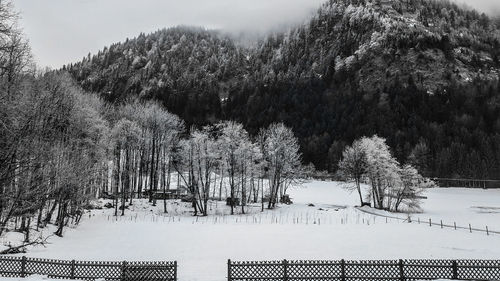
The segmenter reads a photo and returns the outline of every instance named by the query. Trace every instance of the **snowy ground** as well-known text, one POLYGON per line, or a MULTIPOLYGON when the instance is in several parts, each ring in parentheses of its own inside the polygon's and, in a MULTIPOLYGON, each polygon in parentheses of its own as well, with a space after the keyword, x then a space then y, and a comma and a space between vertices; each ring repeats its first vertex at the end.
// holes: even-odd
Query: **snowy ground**
MULTIPOLYGON (((422 205, 423 213, 411 214, 411 220, 414 222, 420 220, 422 224, 428 223, 430 218, 432 223, 440 224, 442 220, 443 225, 453 226, 455 224, 459 227, 469 228, 469 223, 473 229, 480 229, 485 231, 487 225, 490 230, 500 232, 500 189, 489 189, 485 190, 481 189, 453 188, 435 188, 427 191, 425 195, 429 198, 422 201, 422 205)), ((367 212, 379 214, 391 217, 408 218, 408 214, 397 214, 366 208, 362 209, 367 212)))
POLYGON ((486 225, 500 232, 500 189, 478 190, 474 190, 463 188, 454 188, 450 189, 444 188, 437 189, 432 189, 428 194, 428 200, 424 200, 423 206, 425 213, 419 217, 430 217, 436 220, 442 220, 447 223, 453 223, 454 220, 457 224, 467 226, 468 223, 479 228, 484 228, 486 225))
MULTIPOLYGON (((168 207, 169 215, 162 214, 162 204, 152 208, 146 201, 137 202, 122 218, 114 219, 111 215, 113 210, 96 210, 76 229, 67 230, 64 238, 54 237, 46 248, 40 247, 32 249, 27 255, 33 257, 86 260, 177 260, 179 265, 179 280, 223 280, 227 272, 227 259, 240 260, 311 259, 388 259, 411 258, 500 258, 500 235, 487 235, 483 233, 449 229, 415 223, 411 224, 394 219, 388 219, 359 211, 353 207, 357 203, 357 195, 349 193, 340 188, 338 183, 316 181, 290 191, 294 204, 290 206, 283 206, 276 210, 260 213, 260 206, 253 206, 247 215, 230 216, 224 215, 228 211, 221 202, 213 203, 211 213, 216 214, 205 218, 194 218, 186 213, 187 207, 184 203, 170 201, 168 207)), ((435 220, 454 221, 462 224, 487 225, 494 230, 500 230, 500 190, 444 189, 433 189, 428 192, 424 206, 425 212, 411 217, 431 217, 435 220)))

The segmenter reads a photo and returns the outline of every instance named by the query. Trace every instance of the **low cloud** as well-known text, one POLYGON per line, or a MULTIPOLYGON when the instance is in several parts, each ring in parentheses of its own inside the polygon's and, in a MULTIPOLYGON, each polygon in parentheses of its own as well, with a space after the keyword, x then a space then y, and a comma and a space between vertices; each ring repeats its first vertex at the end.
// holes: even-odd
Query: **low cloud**
POLYGON ((459 4, 464 4, 469 7, 476 9, 481 12, 483 12, 489 15, 495 16, 500 14, 500 0, 452 0, 455 2, 459 4))
POLYGON ((141 32, 148 33, 166 27, 180 25, 201 26, 209 28, 221 29, 231 32, 256 34, 306 20, 325 0, 167 0, 56 0, 47 1, 33 0, 15 0, 14 3, 23 16, 22 24, 29 39, 38 62, 43 66, 59 67, 66 63, 76 61, 90 52, 94 52, 112 43, 136 36, 141 32))
MULTIPOLYGON (((305 21, 325 0, 165 0, 52 0, 48 1, 32 0, 15 0, 13 2, 22 15, 21 23, 31 43, 36 60, 42 66, 57 68, 67 63, 77 61, 90 52, 94 53, 106 46, 136 36, 141 32, 149 33, 162 28, 180 25, 200 26, 221 29, 235 33, 258 34, 305 21)), ((458 3, 463 3, 491 15, 500 14, 500 0, 452 0, 458 3)))

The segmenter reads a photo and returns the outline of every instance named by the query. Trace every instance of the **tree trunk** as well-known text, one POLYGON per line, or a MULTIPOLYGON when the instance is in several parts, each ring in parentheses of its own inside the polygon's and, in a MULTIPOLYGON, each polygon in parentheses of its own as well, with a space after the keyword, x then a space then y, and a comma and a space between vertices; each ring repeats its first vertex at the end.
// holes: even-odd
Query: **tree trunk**
POLYGON ((223 178, 223 167, 224 169, 223 165, 221 168, 220 177, 220 181, 219 185, 220 183, 219 190, 219 201, 223 200, 222 199, 222 194, 221 196, 222 192, 223 178))
POLYGON ((232 167, 230 170, 230 194, 231 198, 230 202, 231 210, 231 215, 234 215, 234 199, 235 195, 234 176, 234 170, 232 167))
POLYGON ((46 202, 47 198, 44 194, 42 197, 42 201, 40 205, 40 207, 38 213, 36 230, 38 231, 39 229, 39 227, 41 227, 43 228, 44 226, 42 222, 43 209, 44 209, 46 202))
POLYGON ((167 208, 166 190, 166 189, 170 190, 170 185, 171 167, 171 161, 169 157, 167 168, 167 173, 166 184, 164 187, 164 199, 163 197, 164 205, 164 213, 168 213, 167 208))
POLYGON ((26 223, 25 230, 25 236, 24 243, 29 243, 30 241, 30 234, 31 220, 31 216, 28 216, 26 223))
POLYGON ((124 174, 123 172, 124 177, 122 180, 123 184, 122 193, 121 216, 124 216, 126 201, 127 201, 126 194, 127 196, 129 189, 130 191, 130 153, 128 148, 126 149, 125 150, 125 157, 124 162, 125 160, 125 165, 124 174))
POLYGON ((56 235, 60 237, 62 237, 63 230, 65 223, 66 213, 68 204, 66 201, 65 203, 61 203, 62 206, 63 204, 62 208, 60 207, 58 224, 58 228, 54 235, 56 235))
POLYGON ((115 188, 114 193, 114 201, 115 209, 114 216, 118 216, 118 207, 119 187, 120 182, 121 158, 121 148, 119 148, 121 147, 115 148, 115 158, 116 164, 115 162, 114 185, 115 188))
MULTIPOLYGON (((46 215, 45 220, 44 218, 44 223, 45 225, 51 222, 52 218, 52 216, 55 210, 57 205, 58 199, 55 199, 53 204, 51 208, 46 215)), ((60 195, 56 196, 59 197, 59 196, 60 195)))
POLYGON ((154 133, 152 141, 152 149, 150 167, 150 173, 149 184, 150 182, 149 191, 149 201, 150 203, 153 202, 153 193, 152 195, 153 190, 154 180, 153 180, 155 175, 154 174, 155 170, 154 168, 156 152, 156 136, 154 133))
POLYGON ((364 203, 363 201, 360 185, 360 179, 358 178, 356 178, 356 186, 360 199, 360 203, 362 207, 364 203))
MULTIPOLYGON (((159 162, 161 147, 161 145, 159 145, 159 146, 156 151, 157 151, 155 167, 154 177, 153 182, 154 180, 153 189, 153 190, 155 194, 158 189, 158 183, 159 177, 158 173, 159 167, 159 162)), ((156 206, 157 201, 156 196, 153 196, 153 206, 156 206)))

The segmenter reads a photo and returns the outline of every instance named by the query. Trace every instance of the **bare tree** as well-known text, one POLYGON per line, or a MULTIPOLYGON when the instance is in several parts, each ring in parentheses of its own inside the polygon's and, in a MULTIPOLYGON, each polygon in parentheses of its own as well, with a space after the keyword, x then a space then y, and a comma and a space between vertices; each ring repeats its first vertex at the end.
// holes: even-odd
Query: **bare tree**
POLYGON ((122 119, 117 122, 112 130, 111 135, 113 140, 115 153, 115 159, 116 163, 115 168, 115 217, 118 212, 118 202, 119 186, 121 182, 121 194, 122 198, 121 211, 121 215, 124 215, 126 197, 128 193, 132 189, 131 184, 131 178, 132 154, 138 147, 140 143, 141 133, 140 127, 134 122, 126 119, 122 119))

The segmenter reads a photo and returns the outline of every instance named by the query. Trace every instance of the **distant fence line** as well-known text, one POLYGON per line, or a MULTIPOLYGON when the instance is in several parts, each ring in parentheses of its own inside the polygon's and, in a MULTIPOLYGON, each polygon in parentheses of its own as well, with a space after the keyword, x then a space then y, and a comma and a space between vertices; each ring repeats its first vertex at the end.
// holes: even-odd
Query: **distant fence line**
POLYGON ((177 281, 177 262, 164 261, 152 262, 129 262, 125 261, 121 262, 95 261, 70 261, 34 258, 5 256, 0 256, 0 276, 7 277, 25 277, 35 274, 42 275, 58 279, 62 278, 67 279, 92 280, 100 279, 111 280, 136 281, 148 280, 163 281, 177 281))
MULTIPOLYGON (((430 179, 435 182, 439 187, 459 187, 472 188, 495 189, 500 189, 500 180, 488 179, 477 179, 455 178, 443 178, 435 177, 430 179)), ((324 181, 344 181, 345 179, 337 176, 328 174, 329 175, 317 175, 312 177, 312 179, 324 181)))
POLYGON ((228 260, 228 281, 280 281, 298 281, 302 280, 317 281, 336 280, 340 281, 383 280, 397 280, 401 281, 447 279, 458 280, 500 280, 500 260, 409 260, 347 261, 343 260, 337 261, 258 261, 245 262, 228 260))
POLYGON ((480 232, 485 233, 488 235, 492 234, 496 234, 500 235, 500 231, 491 229, 486 226, 483 228, 473 227, 469 222, 468 226, 462 226, 458 225, 454 221, 453 225, 445 223, 441 220, 437 221, 439 222, 434 221, 430 218, 427 220, 421 220, 419 216, 415 219, 410 217, 404 218, 395 216, 391 216, 369 211, 365 209, 358 207, 354 207, 359 211, 375 216, 386 218, 386 223, 388 218, 391 219, 402 221, 402 222, 415 223, 432 226, 439 226, 442 228, 448 228, 456 230, 458 229, 467 230, 472 233, 473 232, 480 232))
POLYGON ((500 188, 500 180, 473 179, 450 178, 431 178, 438 186, 443 187, 454 187, 477 188, 481 188, 486 189, 491 188, 493 189, 500 188))

